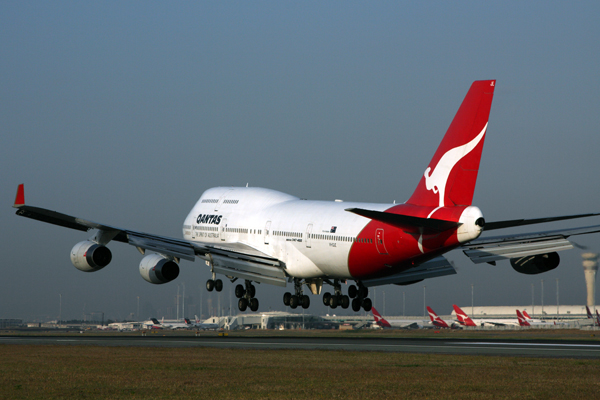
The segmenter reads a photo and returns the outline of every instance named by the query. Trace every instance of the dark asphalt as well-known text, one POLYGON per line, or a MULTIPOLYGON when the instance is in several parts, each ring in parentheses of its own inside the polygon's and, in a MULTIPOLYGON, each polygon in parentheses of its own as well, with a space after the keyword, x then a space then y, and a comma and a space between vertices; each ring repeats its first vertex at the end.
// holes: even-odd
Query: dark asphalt
POLYGON ((596 341, 546 341, 512 340, 489 340, 406 338, 349 338, 327 337, 239 337, 216 336, 187 337, 168 336, 164 337, 148 336, 93 336, 84 334, 80 336, 0 336, 0 344, 47 345, 135 346, 146 347, 178 347, 182 348, 199 347, 250 349, 289 349, 399 352, 431 354, 518 356, 562 358, 600 358, 600 343, 596 341))

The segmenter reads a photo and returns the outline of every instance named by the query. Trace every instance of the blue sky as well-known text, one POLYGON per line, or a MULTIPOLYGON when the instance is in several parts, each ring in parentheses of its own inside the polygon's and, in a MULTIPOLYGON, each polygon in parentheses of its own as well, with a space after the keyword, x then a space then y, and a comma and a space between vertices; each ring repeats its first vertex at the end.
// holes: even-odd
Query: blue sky
MULTIPOLYGON (((4 208, 0 210, 4 272, 0 285, 0 318, 44 319, 58 315, 60 293, 64 318, 81 318, 84 313, 104 311, 108 318, 124 318, 136 310, 139 295, 142 310, 155 310, 159 317, 173 311, 178 284, 199 308, 201 290, 209 274, 203 263, 183 262, 179 280, 163 286, 149 285, 138 274, 140 256, 134 248, 113 243, 113 264, 91 275, 74 270, 68 258, 72 246, 89 235, 16 217, 11 206, 18 183, 25 182, 27 203, 61 211, 91 220, 180 238, 183 219, 204 190, 219 185, 246 185, 267 187, 310 199, 380 202, 405 201, 411 194, 472 81, 480 79, 498 79, 474 201, 488 221, 600 211, 597 154, 600 98, 598 2, 462 2, 458 5, 442 2, 262 2, 175 3, 149 2, 3 2, 0 6, 0 115, 1 119, 0 178, 4 208)), ((470 305, 472 283, 476 305, 530 305, 532 283, 535 287, 535 303, 540 304, 540 279, 545 279, 545 304, 556 304, 555 283, 559 279, 561 304, 583 304, 586 297, 579 249, 561 253, 563 263, 552 272, 531 277, 516 273, 508 264, 475 266, 461 252, 450 253, 459 274, 405 287, 386 286, 377 290, 378 309, 386 291, 386 314, 401 314, 404 291, 407 314, 423 313, 423 285, 427 286, 427 303, 441 314, 451 312, 451 303, 470 305)), ((282 309, 282 288, 258 287, 261 309, 282 309)), ((593 251, 600 251, 598 234, 575 239, 593 251)), ((542 226, 538 229, 598 224, 598 220, 542 226)), ((204 307, 209 297, 217 305, 218 297, 203 292, 204 307)), ((228 284, 220 303, 229 306, 228 284)), ((323 313, 326 308, 312 307, 310 312, 323 313)))

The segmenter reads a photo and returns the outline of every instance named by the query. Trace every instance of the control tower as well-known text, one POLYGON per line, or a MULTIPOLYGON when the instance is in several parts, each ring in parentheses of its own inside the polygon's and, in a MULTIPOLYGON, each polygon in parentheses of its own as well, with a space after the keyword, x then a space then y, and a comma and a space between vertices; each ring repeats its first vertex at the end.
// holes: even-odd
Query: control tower
POLYGON ((595 284, 596 274, 598 270, 598 261, 599 255, 595 253, 582 253, 583 260, 583 264, 586 283, 587 295, 587 300, 586 304, 592 310, 594 310, 595 304, 595 284))

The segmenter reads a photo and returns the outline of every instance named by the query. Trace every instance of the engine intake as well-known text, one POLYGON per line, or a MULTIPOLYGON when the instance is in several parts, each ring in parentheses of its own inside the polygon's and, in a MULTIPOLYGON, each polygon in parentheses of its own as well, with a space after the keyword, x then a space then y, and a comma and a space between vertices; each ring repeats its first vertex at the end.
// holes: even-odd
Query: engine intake
POLYGON ((560 258, 557 252, 553 252, 551 253, 510 259, 510 262, 513 269, 520 273, 533 275, 549 271, 556 268, 560 262, 560 258))
POLYGON ((155 284, 160 284, 167 283, 177 278, 179 274, 179 265, 172 259, 159 254, 151 254, 144 257, 140 263, 139 269, 142 277, 148 282, 155 284))
POLYGON ((109 264, 112 259, 112 252, 106 247, 90 241, 83 241, 78 243, 72 248, 70 257, 73 264, 79 270, 86 272, 92 272, 100 270, 109 264))

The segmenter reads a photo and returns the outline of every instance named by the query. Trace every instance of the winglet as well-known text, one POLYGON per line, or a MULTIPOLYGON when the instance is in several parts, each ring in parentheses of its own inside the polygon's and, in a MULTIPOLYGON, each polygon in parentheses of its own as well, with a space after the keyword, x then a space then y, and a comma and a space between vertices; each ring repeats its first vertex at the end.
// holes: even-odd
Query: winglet
POLYGON ((17 208, 24 205, 25 204, 24 193, 24 184, 20 184, 18 187, 18 188, 15 200, 13 207, 17 208))

